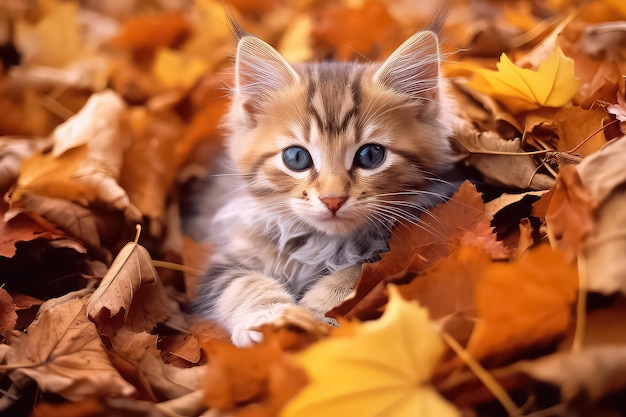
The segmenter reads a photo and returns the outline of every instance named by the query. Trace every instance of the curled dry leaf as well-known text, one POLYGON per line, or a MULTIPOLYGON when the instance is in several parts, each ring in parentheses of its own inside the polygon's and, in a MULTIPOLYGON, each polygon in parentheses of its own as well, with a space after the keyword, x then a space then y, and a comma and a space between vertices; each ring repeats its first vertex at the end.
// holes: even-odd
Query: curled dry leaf
POLYGON ((443 344, 428 318, 427 310, 413 302, 405 301, 392 286, 389 303, 383 316, 377 321, 350 324, 348 331, 342 330, 342 334, 322 340, 297 355, 296 363, 304 368, 311 381, 287 405, 280 415, 284 417, 297 416, 301 417, 326 415, 391 416, 419 415, 423 413, 434 416, 460 416, 459 411, 441 397, 429 383, 434 368, 444 352, 443 344))
POLYGON ((7 365, 14 368, 11 375, 25 375, 35 380, 42 391, 55 393, 75 402, 90 396, 129 396, 135 392, 135 388, 124 380, 111 365, 104 346, 94 325, 87 317, 83 300, 74 299, 63 303, 42 309, 36 321, 28 328, 27 333, 13 332, 8 335, 8 342, 13 349, 7 355, 7 365))
POLYGON ((173 399, 187 394, 199 388, 199 379, 195 378, 198 373, 198 369, 192 369, 176 368, 164 363, 157 348, 158 336, 152 335, 145 332, 134 333, 124 329, 112 339, 112 348, 109 355, 113 364, 127 380, 132 380, 141 397, 147 400, 156 402, 165 399, 173 399), (176 373, 184 373, 191 374, 192 378, 182 378, 176 373))
POLYGON ((577 397, 582 396, 589 401, 597 401, 607 395, 626 387, 626 348, 622 345, 609 346, 594 346, 577 352, 560 352, 532 361, 517 362, 512 368, 529 375, 533 378, 560 387, 561 401, 571 401, 577 397))
POLYGON ((117 93, 106 91, 94 94, 80 112, 58 127, 53 134, 54 148, 50 154, 35 154, 23 160, 17 186, 10 197, 16 202, 25 194, 33 193, 76 201, 84 205, 97 201, 103 202, 112 208, 123 211, 130 219, 139 220, 142 214, 131 204, 126 192, 117 183, 123 160, 124 140, 125 136, 120 132, 120 118, 125 109, 125 105, 117 93))
MULTIPOLYGON (((121 323, 126 322, 135 331, 150 330, 169 315, 169 304, 148 251, 142 246, 135 242, 129 242, 119 253, 97 289, 90 297, 86 308, 89 317, 96 322, 101 329, 112 324, 111 319, 121 313, 121 323)), ((114 327, 122 324, 113 324, 114 327)))
POLYGON ((5 336, 9 330, 13 330, 17 322, 18 317, 16 311, 17 307, 14 302, 12 297, 5 289, 0 287, 0 335, 5 336))
POLYGON ((464 154, 464 164, 474 166, 485 178, 489 182, 496 185, 521 189, 543 190, 551 187, 554 183, 554 179, 548 175, 537 172, 539 165, 535 160, 533 155, 529 154, 523 149, 519 138, 508 140, 504 139, 495 132, 491 131, 480 132, 464 121, 460 121, 455 127, 455 135, 454 139, 457 147, 462 155, 464 154))

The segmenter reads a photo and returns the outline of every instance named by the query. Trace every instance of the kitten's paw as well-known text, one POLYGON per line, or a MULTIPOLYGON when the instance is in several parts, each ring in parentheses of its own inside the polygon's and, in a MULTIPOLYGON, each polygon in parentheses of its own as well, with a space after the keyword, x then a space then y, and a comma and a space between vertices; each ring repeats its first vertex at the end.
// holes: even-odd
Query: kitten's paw
POLYGON ((284 310, 292 306, 289 304, 274 304, 265 309, 249 313, 236 324, 232 329, 231 339, 234 344, 239 347, 245 347, 262 341, 263 335, 259 330, 262 325, 269 324, 274 322, 284 315, 284 310))
POLYGON ((329 317, 326 316, 326 312, 324 311, 309 310, 314 318, 320 322, 329 325, 333 327, 339 327, 338 321, 336 319, 329 317))

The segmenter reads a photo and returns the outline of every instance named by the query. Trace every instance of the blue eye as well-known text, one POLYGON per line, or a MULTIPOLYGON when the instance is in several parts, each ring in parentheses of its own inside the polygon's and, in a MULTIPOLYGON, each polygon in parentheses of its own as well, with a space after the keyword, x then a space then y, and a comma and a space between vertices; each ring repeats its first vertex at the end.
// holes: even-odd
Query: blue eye
POLYGON ((303 171, 312 167, 313 163, 312 158, 309 152, 305 149, 301 147, 297 146, 293 146, 288 148, 283 151, 283 160, 286 166, 291 169, 295 171, 303 171))
POLYGON ((377 167, 381 165, 385 158, 385 147, 375 144, 368 144, 363 146, 356 152, 353 164, 362 168, 368 169, 372 169, 377 167))

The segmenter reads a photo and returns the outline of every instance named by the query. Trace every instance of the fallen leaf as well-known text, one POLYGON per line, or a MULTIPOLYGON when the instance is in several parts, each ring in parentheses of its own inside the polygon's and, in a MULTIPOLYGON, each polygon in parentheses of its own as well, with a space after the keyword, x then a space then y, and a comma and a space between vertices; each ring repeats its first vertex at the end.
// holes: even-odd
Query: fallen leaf
POLYGON ((396 281, 411 273, 422 273, 436 261, 447 256, 456 248, 466 243, 481 246, 494 258, 506 258, 507 254, 503 244, 497 240, 490 224, 492 218, 485 213, 485 207, 480 194, 470 182, 466 181, 448 202, 439 204, 431 210, 423 212, 418 223, 401 222, 395 226, 390 239, 390 251, 381 255, 381 261, 363 265, 354 296, 346 300, 329 313, 333 316, 357 317, 363 320, 379 316, 378 308, 382 306, 387 299, 383 292, 387 283, 396 281))
POLYGON ((127 322, 133 306, 141 312, 133 314, 133 324, 130 328, 136 331, 150 330, 159 322, 168 317, 167 303, 160 294, 161 292, 157 273, 147 250, 136 242, 129 242, 119 253, 107 273, 103 278, 99 286, 89 299, 86 308, 89 318, 97 323, 99 328, 102 328, 116 316, 121 313, 122 322, 127 322))
POLYGON ((124 144, 124 137, 119 130, 119 120, 126 107, 119 95, 110 90, 100 93, 94 94, 80 112, 58 127, 53 134, 55 142, 52 152, 48 154, 35 154, 23 160, 17 185, 12 194, 13 201, 18 201, 23 194, 31 193, 77 201, 84 205, 96 201, 104 202, 113 208, 124 212, 130 219, 139 220, 141 216, 137 209, 131 204, 127 195, 117 182, 122 163, 124 144))
POLYGON ((626 387, 626 347, 619 345, 617 346, 602 346, 592 347, 576 352, 559 352, 533 361, 516 363, 513 368, 529 375, 534 379, 549 383, 559 387, 561 394, 561 400, 567 402, 584 395, 587 401, 597 401, 609 394, 626 387))
POLYGON ((586 236, 593 229, 593 220, 592 215, 595 203, 583 185, 575 167, 571 165, 562 165, 560 170, 546 214, 546 224, 550 241, 564 249, 567 257, 571 260, 575 259, 586 236))
POLYGON ((35 152, 41 150, 50 145, 51 142, 49 138, 39 138, 27 139, 7 137, 0 137, 0 192, 6 191, 11 186, 15 183, 19 175, 20 166, 23 159, 29 156, 35 152))
POLYGON ((117 34, 110 42, 121 47, 132 49, 147 49, 173 45, 174 43, 179 42, 190 32, 190 25, 181 11, 174 11, 156 14, 133 16, 125 21, 124 24, 117 34))
MULTIPOLYGON (((30 241, 36 239, 43 239, 51 241, 57 239, 67 239, 66 235, 52 224, 41 224, 44 222, 36 222, 23 213, 11 216, 9 220, 0 219, 0 256, 9 257, 14 257, 16 250, 16 243, 30 241)), ((4 214, 1 209, 0 214, 4 214)))
POLYGON ((16 325, 18 317, 16 311, 16 306, 11 296, 5 289, 0 287, 0 335, 5 336, 7 332, 14 329, 16 325))
POLYGON ((99 417, 104 416, 105 409, 98 399, 94 398, 88 398, 80 401, 62 404, 55 404, 43 402, 37 405, 32 412, 31 417, 56 417, 60 416, 67 417, 99 417))
POLYGON ((476 283, 476 302, 479 318, 467 347, 468 354, 479 361, 488 358, 502 362, 511 354, 547 343, 564 334, 569 325, 572 305, 577 296, 578 276, 576 267, 571 264, 560 251, 552 249, 546 245, 542 245, 525 253, 518 259, 507 264, 492 264, 484 272, 476 283))
POLYGON ((47 13, 34 25, 27 23, 25 19, 18 25, 17 43, 26 56, 25 61, 31 65, 39 65, 57 67, 62 67, 74 61, 84 53, 84 45, 77 19, 79 4, 57 1, 50 1, 47 13))
POLYGON ((383 316, 377 321, 350 324, 350 335, 339 335, 322 340, 296 356, 295 362, 304 368, 311 381, 286 406, 280 416, 358 415, 363 416, 395 416, 418 415, 455 416, 460 415, 459 411, 441 397, 428 382, 436 364, 445 350, 438 334, 429 321, 427 310, 416 303, 405 301, 392 286, 390 290, 390 300, 383 316))
POLYGON ((83 301, 78 298, 49 308, 43 306, 37 319, 28 329, 27 333, 11 332, 8 336, 8 343, 13 349, 7 356, 7 365, 13 368, 12 374, 25 375, 34 379, 42 391, 55 393, 75 402, 90 396, 131 396, 135 391, 134 387, 123 380, 111 365, 104 346, 93 323, 88 320, 83 301))
POLYGON ((156 79, 160 81, 163 86, 167 88, 179 88, 186 89, 191 87, 201 75, 203 75, 209 68, 207 63, 203 59, 183 55, 180 51, 164 48, 160 48, 156 53, 152 71, 156 79))
POLYGON ((495 185, 520 189, 542 190, 550 188, 554 183, 554 179, 548 175, 538 172, 539 165, 532 154, 528 154, 521 146, 521 140, 517 138, 510 140, 506 140, 493 131, 480 132, 466 122, 459 122, 455 127, 454 144, 462 155, 465 164, 475 167, 485 178, 488 182, 495 185))
POLYGON ((467 340, 470 334, 477 316, 475 296, 475 287, 478 279, 491 262, 491 258, 483 248, 478 246, 461 246, 453 252, 449 256, 438 261, 422 275, 414 278, 409 284, 400 285, 396 288, 405 299, 418 301, 420 305, 428 309, 430 320, 438 320, 442 322, 444 330, 458 341, 464 344, 467 340))
POLYGON ((154 402, 176 398, 187 394, 200 387, 198 382, 194 387, 179 384, 172 376, 178 369, 164 363, 157 348, 157 336, 145 332, 135 333, 123 329, 112 339, 112 348, 109 355, 113 364, 120 373, 137 388, 139 397, 154 402))
POLYGON ((521 68, 512 63, 507 54, 502 54, 496 71, 476 67, 471 69, 476 75, 470 82, 469 86, 499 99, 506 107, 515 112, 531 110, 543 107, 560 107, 565 105, 574 97, 581 83, 574 78, 574 61, 563 54, 562 50, 557 46, 547 59, 540 64, 536 70, 521 68))
POLYGON ((405 38, 405 34, 400 32, 396 22, 387 10, 387 4, 378 0, 367 0, 347 7, 337 4, 330 4, 314 15, 311 35, 313 48, 317 56, 327 56, 332 55, 339 60, 346 60, 362 57, 373 59, 389 55, 405 38), (377 31, 369 31, 369 27, 376 27, 377 31))
POLYGON ((145 119, 143 129, 131 133, 132 141, 129 147, 125 150, 124 160, 128 162, 123 165, 120 175, 119 184, 126 192, 132 204, 138 208, 144 216, 151 219, 150 230, 151 235, 157 237, 161 236, 164 220, 164 214, 166 201, 173 184, 176 171, 176 159, 171 157, 175 151, 176 143, 181 134, 179 124, 172 121, 167 114, 151 114, 144 108, 135 108, 129 114, 129 118, 136 118, 145 119))
POLYGON ((595 152, 608 142, 602 130, 605 121, 608 117, 607 110, 600 108, 586 109, 576 106, 569 106, 556 110, 544 109, 530 113, 526 117, 523 143, 534 146, 539 149, 545 149, 546 145, 551 149, 562 152, 568 152, 574 150, 576 154, 587 156, 595 152))
POLYGON ((205 402, 210 408, 235 415, 267 417, 276 416, 285 403, 295 395, 306 382, 306 378, 301 370, 294 365, 283 353, 276 338, 264 337, 261 343, 243 349, 237 348, 228 342, 213 340, 203 344, 208 361, 204 382, 205 402))
POLYGON ((593 199, 596 204, 603 202, 609 196, 613 193, 616 187, 626 182, 626 173, 623 167, 623 159, 626 155, 626 136, 613 140, 602 149, 582 161, 576 168, 579 175, 581 183, 593 199))

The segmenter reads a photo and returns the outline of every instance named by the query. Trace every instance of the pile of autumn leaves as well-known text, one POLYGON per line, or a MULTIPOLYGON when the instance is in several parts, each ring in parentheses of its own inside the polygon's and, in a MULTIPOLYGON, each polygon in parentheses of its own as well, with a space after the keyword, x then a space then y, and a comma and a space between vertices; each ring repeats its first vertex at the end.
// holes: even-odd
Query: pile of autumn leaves
MULTIPOLYGON (((191 265, 194 251, 177 224, 176 180, 196 172, 188 158, 197 144, 213 134, 224 104, 216 74, 223 60, 224 32, 214 33, 205 25, 225 12, 219 2, 197 0, 196 31, 180 12, 130 20, 117 31, 114 43, 128 52, 127 61, 105 56, 114 64, 110 73, 100 74, 115 88, 93 93, 78 113, 40 139, 3 138, 0 147, 0 189, 8 190, 0 238, 0 262, 9 267, 36 251, 70 251, 80 258, 84 281, 61 296, 42 302, 18 284, 24 276, 6 277, 6 288, 0 289, 0 333, 7 338, 0 347, 6 404, 18 401, 32 379, 45 394, 34 415, 103 415, 141 410, 157 415, 316 416, 320 415, 399 416, 412 415, 457 416, 471 408, 479 415, 523 415, 548 407, 557 415, 582 406, 595 411, 607 410, 606 397, 626 388, 625 298, 626 201, 626 144, 625 51, 620 47, 626 37, 626 11, 621 1, 597 0, 571 12, 554 12, 555 19, 544 22, 523 7, 514 15, 502 4, 501 25, 471 26, 469 16, 452 9, 446 26, 453 48, 480 47, 486 34, 504 36, 514 27, 519 35, 498 63, 461 52, 456 61, 442 65, 460 114, 455 142, 459 160, 477 169, 489 183, 511 190, 487 202, 469 181, 448 201, 423 214, 420 224, 399 223, 391 234, 390 249, 379 262, 364 265, 355 293, 330 313, 343 324, 336 330, 316 323, 298 309, 264 329, 263 343, 237 350, 212 323, 194 323, 179 307, 193 295, 180 291, 180 277, 156 272, 150 254, 191 265), (140 233, 151 252, 135 239, 122 248, 116 243, 142 221, 149 226, 140 233), (602 294, 600 304, 586 308, 587 293, 602 294), (557 386, 559 394, 541 388, 547 384, 557 386), (33 321, 24 312, 39 310, 33 321), (533 27, 536 37, 521 36, 533 27), (59 397, 71 402, 57 405, 59 397)), ((232 2, 244 23, 256 24, 292 60, 329 55, 347 59, 355 52, 376 59, 382 48, 392 50, 416 21, 401 13, 402 3, 367 0, 357 4, 290 4, 232 2), (381 30, 371 31, 367 25, 376 23, 381 30)), ((77 5, 58 3, 32 31, 44 45, 36 65, 24 65, 4 82, 41 82, 41 72, 74 90, 67 76, 84 57, 74 31, 64 56, 53 55, 49 30, 67 30, 77 5)), ((21 111, 35 121, 31 102, 23 98, 21 111)), ((184 268, 187 287, 192 288, 194 268, 184 268)), ((98 90, 97 76, 79 89, 98 90)), ((40 101, 54 95, 38 91, 40 101)))

